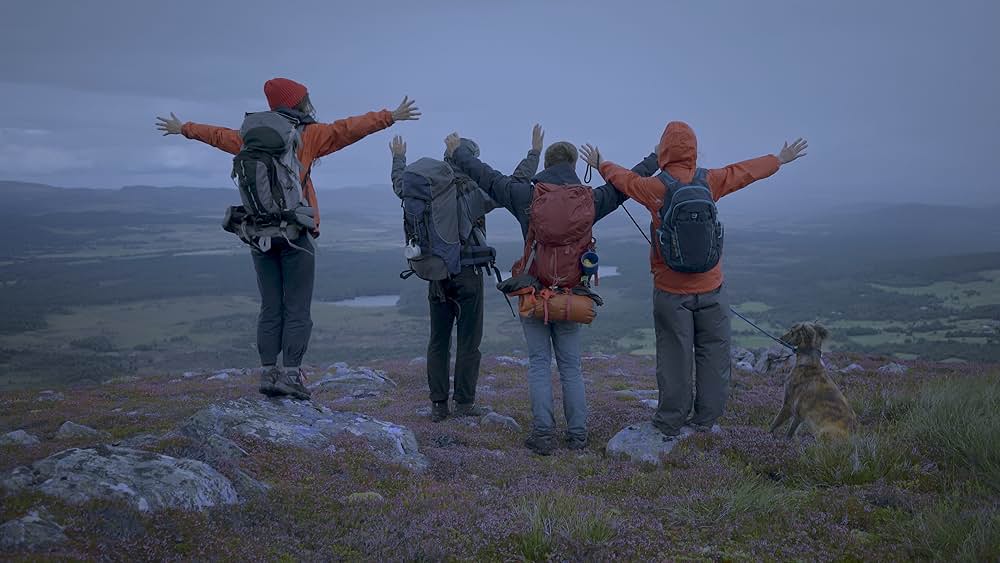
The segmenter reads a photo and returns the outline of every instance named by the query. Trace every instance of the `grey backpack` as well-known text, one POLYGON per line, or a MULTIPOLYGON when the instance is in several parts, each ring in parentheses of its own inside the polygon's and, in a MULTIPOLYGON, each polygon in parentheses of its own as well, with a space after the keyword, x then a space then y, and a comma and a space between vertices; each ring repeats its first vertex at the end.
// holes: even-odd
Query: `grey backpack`
POLYGON ((707 170, 699 168, 695 172, 692 181, 686 184, 675 179, 665 170, 656 177, 665 185, 666 193, 659 214, 661 225, 655 234, 659 251, 666 265, 673 271, 687 273, 703 273, 712 270, 720 261, 724 239, 724 228, 718 218, 718 211, 710 188, 707 182, 707 170))
POLYGON ((301 121, 294 116, 278 111, 247 113, 239 133, 244 143, 241 150, 233 160, 232 177, 237 185, 243 205, 229 208, 222 228, 238 235, 244 242, 265 251, 270 248, 271 237, 281 237, 290 243, 302 234, 303 229, 309 231, 315 229, 314 210, 304 199, 301 179, 301 164, 296 156, 301 144, 301 121))

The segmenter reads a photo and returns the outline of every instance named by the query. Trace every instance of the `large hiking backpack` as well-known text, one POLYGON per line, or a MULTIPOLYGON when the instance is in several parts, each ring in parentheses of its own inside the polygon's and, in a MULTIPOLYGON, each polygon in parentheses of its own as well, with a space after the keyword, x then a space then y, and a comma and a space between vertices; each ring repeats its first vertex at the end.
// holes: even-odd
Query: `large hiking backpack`
POLYGON ((447 163, 429 158, 421 158, 405 168, 403 175, 402 202, 404 214, 404 234, 407 247, 406 252, 410 270, 402 273, 401 277, 406 278, 414 274, 424 280, 433 281, 444 280, 460 273, 463 267, 495 268, 495 249, 487 245, 481 219, 488 211, 476 185, 467 179, 457 176, 447 163))
POLYGON ((314 209, 307 204, 303 195, 303 182, 301 178, 301 164, 296 156, 301 143, 301 123, 296 117, 277 111, 246 113, 240 132, 244 145, 233 160, 232 177, 237 184, 243 205, 230 208, 223 225, 224 229, 238 235, 244 242, 265 250, 270 246, 270 237, 282 237, 290 242, 300 236, 303 230, 315 229, 314 209))
POLYGON ((581 257, 585 252, 593 247, 592 227, 596 216, 592 188, 582 185, 558 185, 539 183, 535 186, 530 210, 530 221, 525 243, 524 256, 511 268, 514 275, 526 273, 536 277, 544 287, 568 289, 580 285, 582 276, 581 257))
POLYGON ((661 225, 656 234, 657 246, 666 265, 674 271, 686 273, 702 273, 711 271, 720 261, 724 239, 724 229, 718 218, 717 207, 707 182, 707 170, 699 168, 690 183, 684 185, 664 170, 657 176, 666 188, 666 195, 659 213, 661 225))

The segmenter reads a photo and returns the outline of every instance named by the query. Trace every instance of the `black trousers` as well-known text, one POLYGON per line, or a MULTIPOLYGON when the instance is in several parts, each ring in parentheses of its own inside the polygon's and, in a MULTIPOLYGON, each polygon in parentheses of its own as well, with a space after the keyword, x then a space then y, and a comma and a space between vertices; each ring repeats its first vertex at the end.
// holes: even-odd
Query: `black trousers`
POLYGON ((483 334, 484 289, 482 273, 474 268, 466 267, 459 275, 445 281, 429 283, 430 337, 427 353, 427 375, 431 401, 446 401, 449 397, 450 350, 452 329, 457 323, 457 343, 453 398, 457 403, 466 404, 475 402, 475 395, 481 360, 480 346, 483 334))
MULTIPOLYGON (((315 272, 315 255, 290 246, 284 239, 273 237, 271 247, 266 253, 255 248, 251 251, 256 272, 261 301, 257 330, 257 344, 261 365, 276 365, 278 353, 282 353, 282 364, 286 367, 299 367, 307 349, 312 330, 311 309, 315 272)), ((314 247, 310 235, 304 234, 292 242, 296 246, 314 252, 314 247)))

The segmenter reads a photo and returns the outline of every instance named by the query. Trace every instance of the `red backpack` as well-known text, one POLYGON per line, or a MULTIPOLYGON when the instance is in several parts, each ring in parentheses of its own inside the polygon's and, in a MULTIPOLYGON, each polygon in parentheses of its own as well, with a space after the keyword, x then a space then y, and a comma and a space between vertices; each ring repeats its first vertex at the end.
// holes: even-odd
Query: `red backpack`
POLYGON ((581 256, 593 246, 592 228, 596 214, 592 188, 582 185, 559 185, 539 183, 534 186, 534 192, 530 210, 530 220, 523 257, 512 267, 512 274, 518 275, 526 272, 536 277, 545 287, 569 289, 580 284, 582 275, 581 256))

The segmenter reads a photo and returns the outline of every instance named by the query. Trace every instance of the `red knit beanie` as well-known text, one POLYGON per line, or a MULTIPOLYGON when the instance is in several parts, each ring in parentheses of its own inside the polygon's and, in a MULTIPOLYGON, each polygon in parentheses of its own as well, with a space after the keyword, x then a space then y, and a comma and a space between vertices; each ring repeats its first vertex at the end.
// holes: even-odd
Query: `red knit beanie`
POLYGON ((264 92, 269 105, 272 110, 282 107, 292 109, 296 107, 308 93, 307 88, 303 85, 290 79, 282 78, 274 78, 265 82, 264 88, 264 92))

